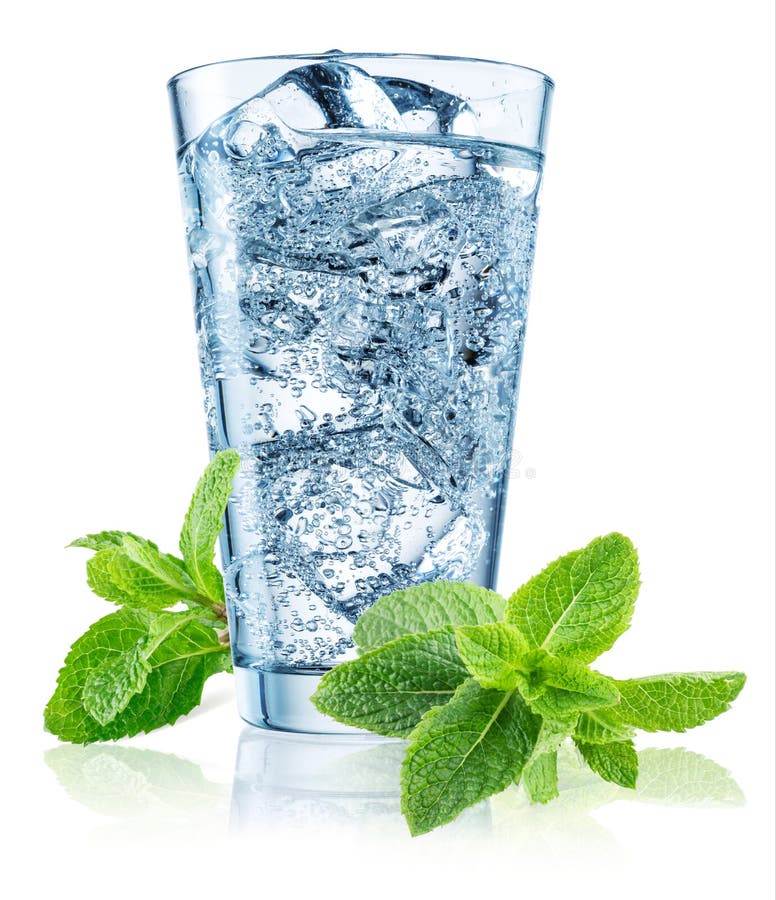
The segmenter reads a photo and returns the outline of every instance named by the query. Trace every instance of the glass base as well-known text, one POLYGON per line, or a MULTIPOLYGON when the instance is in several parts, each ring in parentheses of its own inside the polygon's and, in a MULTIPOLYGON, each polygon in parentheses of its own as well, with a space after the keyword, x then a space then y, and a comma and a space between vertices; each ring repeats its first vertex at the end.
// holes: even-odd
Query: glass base
POLYGON ((247 723, 259 727, 282 731, 312 734, 348 734, 365 736, 363 730, 341 724, 317 711, 309 699, 323 677, 323 673, 261 671, 257 669, 235 666, 234 673, 239 714, 247 723))

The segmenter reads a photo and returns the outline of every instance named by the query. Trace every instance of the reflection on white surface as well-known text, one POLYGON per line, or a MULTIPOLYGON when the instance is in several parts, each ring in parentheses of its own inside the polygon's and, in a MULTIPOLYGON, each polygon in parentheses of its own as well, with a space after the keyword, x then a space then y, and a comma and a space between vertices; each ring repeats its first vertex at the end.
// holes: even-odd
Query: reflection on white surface
MULTIPOLYGON (((46 753, 46 762, 73 799, 114 820, 122 835, 197 830, 224 831, 228 823, 232 833, 260 834, 267 831, 307 829, 401 838, 409 835, 400 813, 399 772, 405 743, 370 737, 347 737, 282 734, 247 727, 240 736, 230 801, 230 785, 208 780, 198 765, 174 755, 117 745, 61 746, 46 753)), ((560 797, 545 806, 531 806, 522 788, 512 788, 467 812, 439 832, 439 836, 503 842, 515 850, 553 855, 595 846, 615 852, 614 836, 594 819, 595 811, 618 801, 680 806, 739 806, 744 796, 729 773, 713 761, 684 749, 652 749, 641 751, 638 789, 627 790, 608 783, 589 771, 571 746, 562 749, 559 759, 560 797)))
POLYGON ((230 824, 232 832, 254 832, 281 827, 318 829, 325 827, 365 830, 391 828, 403 825, 399 808, 399 774, 405 743, 397 740, 386 740, 370 736, 334 736, 291 734, 247 728, 240 734, 233 785, 230 824))
POLYGON ((200 766, 176 755, 112 744, 61 745, 45 753, 45 762, 55 773, 60 783, 73 799, 95 811, 111 818, 117 827, 113 830, 116 837, 139 836, 216 827, 228 817, 230 789, 228 785, 211 781, 205 777, 200 766))
MULTIPOLYGON (((247 728, 240 737, 232 796, 231 829, 237 832, 254 832, 281 827, 330 826, 384 834, 407 833, 399 808, 399 773, 405 742, 282 734, 247 728)), ((559 798, 544 806, 531 805, 522 788, 513 788, 468 811, 443 830, 449 836, 502 838, 527 849, 554 842, 613 844, 613 838, 591 815, 595 810, 619 800, 681 806, 734 806, 743 803, 743 794, 727 771, 706 757, 681 749, 648 749, 640 752, 639 787, 631 791, 606 782, 589 770, 569 744, 559 753, 559 798)))
POLYGON ((619 856, 619 848, 614 834, 596 820, 594 813, 617 801, 684 807, 715 807, 738 806, 744 803, 743 794, 735 781, 725 769, 702 755, 682 749, 647 749, 639 752, 639 783, 635 790, 619 787, 603 780, 588 768, 571 744, 560 749, 558 763, 559 797, 545 805, 531 805, 523 789, 506 791, 490 800, 493 825, 492 837, 500 843, 525 853, 537 854, 544 859, 588 854, 593 849, 605 851, 609 859, 619 856))

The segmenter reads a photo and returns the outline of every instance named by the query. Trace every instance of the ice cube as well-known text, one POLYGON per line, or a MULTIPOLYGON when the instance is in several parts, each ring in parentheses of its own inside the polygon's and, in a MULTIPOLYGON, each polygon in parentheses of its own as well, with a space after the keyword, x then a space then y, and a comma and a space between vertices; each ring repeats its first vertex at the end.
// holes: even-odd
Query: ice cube
MULTIPOLYGON (((380 398, 366 387, 364 380, 351 372, 353 361, 344 336, 344 355, 342 361, 332 349, 331 325, 335 323, 339 333, 339 317, 358 309, 366 292, 360 283, 329 274, 294 270, 256 263, 243 268, 244 279, 240 283, 239 308, 244 322, 240 352, 243 370, 256 386, 261 379, 262 409, 250 402, 250 385, 246 385, 245 403, 239 404, 249 430, 241 429, 244 436, 254 431, 251 441, 259 440, 261 435, 325 426, 344 428, 377 407, 380 398)), ((351 335, 354 345, 358 339, 351 335)))
MULTIPOLYGON (((263 334, 266 342, 273 350, 279 347, 294 345, 301 346, 307 340, 323 314, 332 304, 342 299, 343 289, 340 279, 317 272, 298 271, 254 260, 241 271, 242 278, 239 283, 239 306, 248 323, 256 327, 256 335, 263 334)), ((255 349, 259 352, 266 351, 256 336, 250 344, 259 343, 255 349)))
POLYGON ((388 324, 379 316, 374 316, 375 305, 364 300, 353 303, 343 303, 336 308, 326 329, 329 339, 324 358, 328 381, 345 394, 359 393, 367 388, 374 391, 386 380, 388 357, 390 353, 390 332, 388 324))
POLYGON ((449 210, 430 194, 421 190, 415 190, 393 199, 384 204, 371 207, 351 222, 350 229, 358 248, 362 250, 367 244, 374 247, 380 259, 389 269, 397 274, 405 274, 414 269, 426 266, 433 266, 442 253, 448 250, 450 256, 454 255, 454 242, 458 235, 449 218, 449 210))
POLYGON ((380 297, 365 291, 357 298, 348 295, 332 309, 324 324, 324 330, 328 337, 328 344, 323 358, 328 380, 345 393, 361 392, 366 388, 375 391, 395 380, 395 372, 415 342, 413 335, 418 324, 418 305, 398 299, 380 297))
POLYGON ((245 162, 255 164, 274 164, 293 159, 300 150, 313 144, 311 139, 296 132, 285 123, 268 101, 259 95, 244 102, 213 123, 196 142, 196 157, 207 165, 216 166, 220 162, 245 162))
POLYGON ((460 232, 448 207, 424 188, 416 188, 369 207, 349 222, 332 241, 342 247, 341 252, 360 272, 362 278, 376 293, 400 296, 419 290, 429 292, 446 277, 460 244, 460 232))
POLYGON ((256 445, 255 492, 243 493, 241 514, 250 527, 287 547, 295 547, 295 559, 307 561, 293 570, 319 596, 325 596, 327 605, 351 619, 383 593, 412 583, 417 562, 443 536, 460 511, 459 498, 441 457, 430 459, 418 439, 392 426, 373 426, 340 433, 286 436, 276 441, 256 445))
POLYGON ((414 567, 400 563, 388 565, 380 561, 373 562, 369 560, 361 561, 354 570, 354 560, 346 554, 315 554, 318 571, 333 572, 335 578, 339 578, 341 587, 337 594, 336 610, 350 621, 355 622, 360 615, 380 598, 396 590, 405 589, 425 578, 419 577, 414 567))
POLYGON ((506 458, 513 386, 507 381, 502 385, 485 366, 477 370, 459 362, 454 376, 445 378, 445 373, 428 367, 424 379, 422 365, 417 356, 407 374, 398 380, 386 408, 391 414, 395 423, 417 439, 420 445, 439 458, 457 490, 464 492, 479 490, 490 492, 506 458), (417 387, 424 384, 433 386, 422 391, 417 387))
POLYGON ((404 79, 389 77, 377 77, 376 81, 401 115, 405 131, 432 134, 456 134, 475 137, 480 133, 475 113, 465 101, 458 97, 428 85, 404 79))
POLYGON ((485 530, 481 520, 481 514, 477 511, 473 510, 466 513, 460 513, 450 524, 446 531, 426 552, 417 566, 418 575, 441 580, 457 580, 465 578, 470 574, 481 551, 485 540, 485 530))
POLYGON ((375 130, 402 130, 402 119, 396 108, 373 78, 357 66, 336 61, 330 61, 293 69, 264 91, 263 95, 288 126, 301 130, 317 130, 335 128, 357 128, 375 130))

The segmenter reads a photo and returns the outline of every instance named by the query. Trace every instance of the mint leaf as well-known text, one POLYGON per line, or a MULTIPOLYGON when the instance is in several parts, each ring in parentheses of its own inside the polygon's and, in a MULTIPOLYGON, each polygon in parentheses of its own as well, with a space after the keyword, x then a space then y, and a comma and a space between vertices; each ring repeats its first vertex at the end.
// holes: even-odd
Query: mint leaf
POLYGON ((75 642, 59 675, 57 688, 46 708, 44 716, 46 728, 63 739, 78 742, 87 742, 102 739, 102 727, 85 709, 83 696, 84 686, 92 671, 131 650, 141 641, 147 637, 150 613, 140 610, 122 609, 101 619, 90 627, 84 635, 75 642))
POLYGON ((87 563, 87 582, 97 595, 114 602, 129 606, 157 610, 172 606, 181 601, 195 602, 198 596, 195 588, 185 569, 182 561, 173 556, 162 553, 150 542, 124 534, 120 544, 109 544, 103 549, 98 551, 87 563))
POLYGON ((747 677, 741 672, 699 672, 695 673, 674 673, 615 682, 621 696, 620 704, 611 711, 617 721, 649 732, 662 731, 683 732, 706 722, 725 712, 744 686, 747 677))
POLYGON ((577 722, 578 716, 577 712, 572 712, 556 719, 545 718, 541 719, 540 729, 538 734, 533 753, 534 758, 544 753, 557 751, 566 739, 572 735, 577 722))
POLYGON ((324 676, 311 700, 319 711, 341 722, 388 736, 407 736, 428 710, 448 701, 462 682, 468 678, 468 672, 457 655, 455 637, 451 628, 414 635, 405 635, 363 655, 355 660, 341 663, 324 676))
POLYGON ((484 625, 459 627, 455 629, 456 643, 461 659, 471 675, 477 680, 481 687, 488 689, 510 690, 516 686, 516 675, 515 666, 528 650, 527 642, 516 627, 505 623, 490 623, 484 625))
POLYGON ((43 714, 46 728, 63 740, 79 743, 116 739, 148 731, 172 723, 200 703, 204 683, 209 676, 230 667, 229 648, 219 642, 216 632, 192 619, 190 613, 155 613, 140 609, 123 608, 99 620, 74 644, 59 675, 57 687, 43 714), (105 718, 119 702, 107 696, 111 690, 108 680, 113 674, 115 687, 120 692, 128 690, 124 667, 118 661, 113 669, 108 665, 147 640, 153 628, 156 635, 154 643, 146 648, 150 668, 145 685, 110 722, 102 724, 87 710, 84 692, 91 677, 87 694, 89 705, 105 718), (103 676, 102 685, 91 673, 99 668, 103 676))
POLYGON ((629 626, 639 585, 637 554, 630 540, 617 532, 594 540, 583 549, 567 554, 554 562, 516 591, 508 600, 505 619, 519 628, 533 647, 540 647, 554 654, 589 662, 611 647, 615 641, 629 626))
POLYGON ((187 573, 182 561, 133 538, 125 537, 121 546, 114 551, 110 566, 115 581, 136 605, 157 609, 173 605, 185 599, 191 599, 197 596, 196 588, 187 573))
POLYGON ((575 743, 588 766, 605 780, 627 788, 635 788, 638 771, 638 757, 632 741, 628 740, 619 742, 599 744, 588 744, 575 739, 575 743))
POLYGON ((545 718, 541 720, 541 725, 534 752, 534 756, 547 752, 557 751, 566 739, 572 735, 578 719, 578 713, 572 712, 556 719, 545 718))
POLYGON ((585 665, 572 659, 561 659, 550 655, 543 651, 535 651, 524 658, 529 670, 527 678, 518 674, 518 684, 535 713, 551 720, 564 719, 580 711, 612 706, 619 701, 619 693, 612 680, 590 669, 585 665))
POLYGON ((519 775, 530 756, 539 730, 540 720, 531 713, 516 691, 504 692, 482 689, 473 678, 468 679, 458 689, 450 702, 427 713, 412 733, 402 768, 402 810, 413 835, 421 834, 452 820, 464 809, 504 789, 519 775))
POLYGON ((546 803, 558 796, 557 750, 543 753, 533 758, 526 767, 523 773, 522 780, 531 801, 535 803, 546 803))
POLYGON ((223 579, 213 560, 215 543, 224 525, 223 517, 229 496, 232 490, 232 483, 240 465, 240 457, 236 450, 229 449, 217 453, 204 472, 197 485, 181 531, 180 548, 186 567, 198 590, 216 603, 224 603, 223 579))
POLYGON ((354 640, 358 648, 363 651, 370 650, 403 635, 440 629, 447 626, 477 625, 497 621, 502 618, 504 610, 504 599, 494 592, 465 582, 427 582, 383 596, 369 609, 362 614, 355 626, 354 640))
POLYGON ((97 551, 103 550, 108 548, 121 546, 125 537, 131 538, 137 542, 144 544, 155 550, 159 549, 156 544, 130 532, 113 530, 86 535, 71 542, 67 547, 77 547, 91 549, 97 551))
MULTIPOLYGON (((541 720, 540 728, 534 748, 522 775, 529 798, 533 802, 545 803, 557 795, 557 756, 562 744, 573 733, 578 717, 577 713, 570 713, 564 717, 555 720, 547 718, 541 720)), ((516 783, 521 782, 518 776, 516 783)))
MULTIPOLYGON (((156 667, 182 659, 193 658, 215 652, 229 652, 229 647, 221 642, 217 633, 211 628, 200 624, 196 611, 182 611, 158 613, 149 617, 148 637, 145 651, 152 666, 156 667)), ((232 665, 228 662, 220 668, 229 669, 232 665)))
POLYGON ((558 792, 557 761, 558 751, 562 744, 573 733, 579 715, 575 712, 571 712, 558 719, 545 718, 541 720, 541 725, 532 754, 523 773, 523 779, 529 798, 532 802, 545 803, 557 796, 558 792))
POLYGON ((630 739, 635 732, 632 726, 625 724, 618 719, 615 711, 616 707, 598 709, 582 712, 579 717, 574 733, 574 738, 586 743, 606 743, 622 741, 630 739))
POLYGON ((103 726, 112 721, 127 705, 132 697, 143 690, 147 682, 148 675, 152 669, 143 653, 141 640, 125 652, 113 655, 100 665, 90 670, 85 679, 83 689, 83 701, 84 709, 103 726))
POLYGON ((132 605, 132 598, 122 587, 117 584, 113 566, 116 555, 119 551, 116 546, 107 546, 88 560, 86 565, 87 573, 87 583, 95 594, 114 603, 132 605))
POLYGON ((558 718, 566 714, 609 705, 605 701, 592 695, 588 695, 554 688, 548 688, 537 697, 529 701, 530 708, 538 715, 549 718, 558 718))

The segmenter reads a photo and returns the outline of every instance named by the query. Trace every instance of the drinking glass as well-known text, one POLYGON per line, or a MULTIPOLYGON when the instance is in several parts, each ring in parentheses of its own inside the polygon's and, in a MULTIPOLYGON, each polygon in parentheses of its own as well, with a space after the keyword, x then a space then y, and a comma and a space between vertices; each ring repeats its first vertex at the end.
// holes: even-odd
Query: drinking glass
POLYGON ((552 81, 537 71, 509 64, 438 56, 329 53, 317 55, 245 59, 202 66, 176 75, 169 84, 178 157, 210 451, 234 447, 242 459, 221 542, 239 712, 250 723, 304 733, 349 730, 318 714, 308 699, 324 672, 354 655, 352 632, 359 615, 385 594, 432 580, 462 580, 493 588, 497 574, 552 81))

